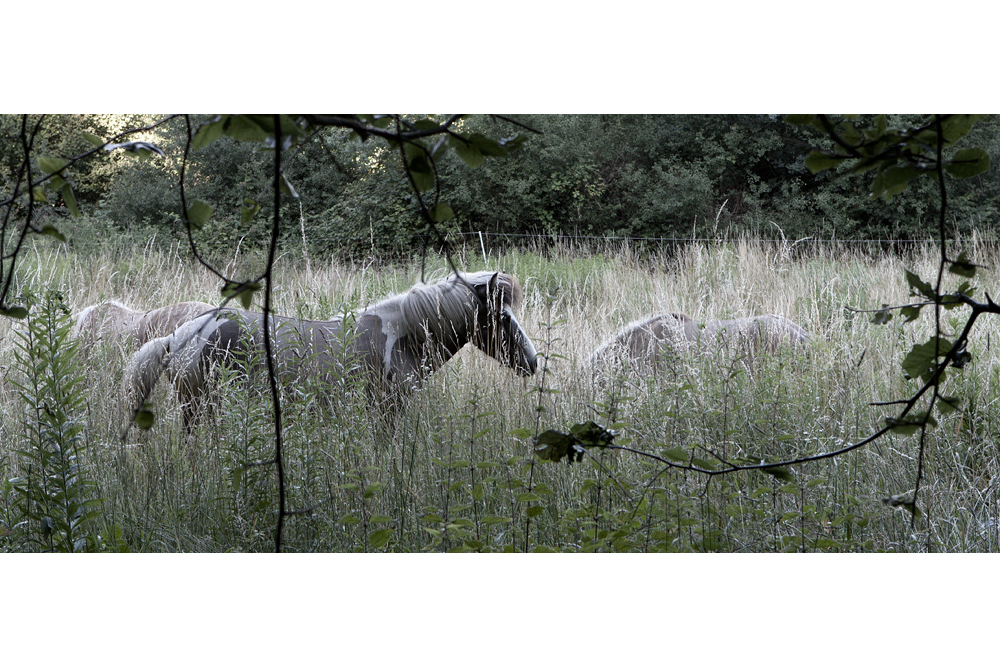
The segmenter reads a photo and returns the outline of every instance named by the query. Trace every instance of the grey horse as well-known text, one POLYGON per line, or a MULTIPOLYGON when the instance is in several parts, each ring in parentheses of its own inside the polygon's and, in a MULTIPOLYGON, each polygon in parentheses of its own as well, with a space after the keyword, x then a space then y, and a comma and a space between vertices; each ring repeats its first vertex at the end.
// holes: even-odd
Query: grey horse
MULTIPOLYGON (((354 359, 351 369, 364 373, 373 396, 409 393, 469 342, 524 377, 533 374, 537 368, 536 351, 511 310, 521 299, 521 287, 514 277, 504 273, 482 272, 451 275, 433 284, 419 283, 404 294, 393 296, 344 317, 322 322, 274 316, 270 322, 278 375, 287 382, 307 376, 328 380, 344 372, 344 353, 354 359)), ((196 418, 199 402, 210 389, 211 371, 219 365, 244 368, 263 347, 263 315, 231 308, 192 319, 169 335, 149 341, 133 356, 124 378, 136 404, 147 397, 163 369, 175 386, 184 411, 185 424, 190 426, 196 418)))
POLYGON ((624 362, 632 369, 648 368, 655 371, 662 370, 668 357, 690 350, 706 353, 718 350, 726 350, 746 357, 750 363, 760 354, 775 354, 784 345, 799 347, 808 342, 809 336, 804 329, 787 318, 776 315, 765 315, 729 320, 713 320, 701 325, 684 313, 668 313, 630 323, 602 343, 585 363, 597 373, 614 361, 624 362))

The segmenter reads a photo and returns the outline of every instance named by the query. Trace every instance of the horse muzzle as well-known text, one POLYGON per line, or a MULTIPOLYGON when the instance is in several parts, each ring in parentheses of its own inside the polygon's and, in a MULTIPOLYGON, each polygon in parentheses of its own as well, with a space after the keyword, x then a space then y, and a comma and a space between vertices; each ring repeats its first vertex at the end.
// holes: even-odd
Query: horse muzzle
POLYGON ((533 355, 529 357, 526 355, 519 360, 521 363, 514 364, 514 368, 518 375, 524 377, 528 377, 532 376, 536 373, 538 364, 537 356, 533 355))

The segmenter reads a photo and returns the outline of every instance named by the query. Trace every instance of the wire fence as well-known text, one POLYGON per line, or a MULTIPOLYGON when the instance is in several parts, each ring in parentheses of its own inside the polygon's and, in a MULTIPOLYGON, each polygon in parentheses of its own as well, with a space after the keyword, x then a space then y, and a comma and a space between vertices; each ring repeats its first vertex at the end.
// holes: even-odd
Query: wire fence
MULTIPOLYGON (((479 231, 451 232, 443 236, 451 244, 472 244, 492 247, 501 246, 523 247, 560 244, 585 244, 595 247, 603 245, 630 244, 645 246, 676 246, 694 243, 699 244, 737 243, 746 241, 781 244, 786 246, 815 245, 842 246, 914 247, 939 241, 936 237, 916 239, 864 238, 830 238, 804 237, 800 238, 737 236, 638 236, 526 233, 479 231)), ((364 246, 371 245, 374 249, 389 246, 419 250, 426 244, 430 247, 438 246, 441 236, 417 233, 389 238, 368 234, 350 235, 310 234, 307 229, 302 236, 295 235, 297 240, 305 240, 310 246, 325 245, 329 247, 364 246)), ((86 234, 92 238, 74 238, 69 234, 70 245, 76 247, 93 247, 107 245, 113 239, 86 234)), ((948 239, 952 241, 992 244, 1000 242, 1000 236, 972 234, 948 239)), ((161 240, 166 240, 170 235, 160 235, 161 240)))

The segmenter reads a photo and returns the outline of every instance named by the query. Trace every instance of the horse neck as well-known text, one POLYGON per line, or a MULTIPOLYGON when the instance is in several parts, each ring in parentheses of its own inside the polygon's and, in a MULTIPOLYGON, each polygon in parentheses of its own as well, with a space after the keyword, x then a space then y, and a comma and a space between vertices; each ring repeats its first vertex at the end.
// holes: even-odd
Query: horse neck
POLYGON ((386 339, 385 355, 389 357, 393 371, 399 371, 398 365, 417 367, 429 372, 436 371, 472 340, 472 323, 476 317, 466 287, 452 283, 437 283, 385 301, 377 305, 375 309, 387 330, 395 330, 395 339, 386 339))

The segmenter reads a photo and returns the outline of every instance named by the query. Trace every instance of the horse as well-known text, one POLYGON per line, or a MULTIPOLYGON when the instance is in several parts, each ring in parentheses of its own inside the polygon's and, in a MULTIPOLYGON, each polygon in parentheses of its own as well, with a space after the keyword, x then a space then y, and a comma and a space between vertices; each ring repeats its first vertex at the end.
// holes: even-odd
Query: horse
POLYGON ((698 325, 685 313, 667 313, 632 322, 607 339, 595 350, 585 364, 596 371, 603 368, 604 364, 614 359, 623 360, 631 367, 650 365, 652 369, 659 370, 663 360, 664 351, 677 352, 687 348, 689 342, 696 340, 698 325))
POLYGON ((706 353, 722 348, 744 355, 750 362, 761 353, 776 354, 783 344, 789 343, 794 347, 804 345, 810 337, 803 328, 786 318, 776 315, 766 315, 730 320, 713 320, 701 325, 684 313, 669 313, 654 316, 628 324, 598 347, 586 363, 595 373, 601 371, 607 362, 614 360, 624 361, 628 367, 635 369, 646 368, 656 371, 662 370, 667 356, 676 356, 688 350, 706 353))
POLYGON ((707 322, 701 333, 702 340, 716 340, 720 345, 735 348, 739 353, 749 355, 751 359, 758 354, 763 353, 771 355, 777 354, 783 345, 789 344, 794 348, 803 346, 809 339, 809 335, 804 329, 787 318, 777 315, 763 315, 753 317, 728 320, 716 320, 707 322))
POLYGON ((85 308, 75 316, 74 337, 83 339, 90 343, 101 341, 111 344, 122 342, 129 353, 133 353, 150 340, 169 334, 186 322, 209 311, 215 312, 216 307, 207 303, 195 301, 184 302, 148 311, 136 311, 116 301, 108 301, 85 308))
MULTIPOLYGON (((435 283, 418 283, 406 292, 326 322, 271 316, 269 323, 278 377, 284 381, 297 381, 307 376, 330 380, 346 372, 364 372, 371 397, 409 394, 469 342, 524 377, 531 376, 538 369, 535 348, 511 311, 522 299, 521 287, 515 277, 504 273, 486 271, 474 273, 453 273, 435 283), (344 351, 356 361, 353 365, 343 363, 344 351)), ((247 370, 260 363, 252 361, 263 349, 263 315, 258 313, 228 308, 194 318, 169 335, 150 340, 135 353, 124 375, 134 398, 144 401, 164 368, 174 385, 188 430, 195 423, 200 402, 208 394, 213 369, 220 365, 247 370)))

